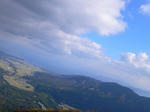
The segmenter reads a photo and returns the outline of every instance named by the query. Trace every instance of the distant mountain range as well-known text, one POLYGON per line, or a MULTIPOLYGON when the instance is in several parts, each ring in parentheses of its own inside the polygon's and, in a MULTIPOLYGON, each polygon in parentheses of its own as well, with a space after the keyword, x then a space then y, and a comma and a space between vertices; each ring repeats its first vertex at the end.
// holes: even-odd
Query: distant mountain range
POLYGON ((122 86, 115 83, 107 83, 88 77, 76 75, 60 75, 52 74, 26 62, 24 60, 8 55, 3 52, 0 52, 0 112, 10 112, 17 109, 28 109, 39 108, 43 109, 48 108, 56 108, 54 109, 60 108, 64 109, 73 108, 83 110, 97 110, 101 112, 150 112, 150 98, 142 97, 138 95, 130 89, 122 86))

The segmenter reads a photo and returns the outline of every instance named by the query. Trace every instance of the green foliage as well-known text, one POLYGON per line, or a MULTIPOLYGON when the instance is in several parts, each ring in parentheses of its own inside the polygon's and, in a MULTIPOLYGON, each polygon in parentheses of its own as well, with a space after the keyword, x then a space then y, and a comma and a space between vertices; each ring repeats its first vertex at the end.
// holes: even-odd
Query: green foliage
POLYGON ((3 75, 3 78, 11 85, 20 89, 28 91, 32 91, 33 92, 34 91, 34 87, 31 85, 25 82, 27 81, 25 80, 24 79, 19 77, 16 75, 11 76, 9 75, 3 75))
MULTIPOLYGON (((20 59, 10 56, 0 52, 0 112, 10 112, 19 109, 19 110, 14 112, 33 112, 44 111, 35 109, 31 111, 20 111, 23 110, 29 110, 35 108, 45 109, 48 108, 61 109, 59 110, 48 110, 57 112, 59 111, 64 112, 69 112, 74 109, 86 110, 92 111, 96 109, 102 112, 117 112, 150 112, 150 98, 147 98, 139 96, 131 90, 114 83, 105 83, 88 77, 78 76, 72 76, 56 75, 44 72, 39 68, 29 64, 20 59)), ((78 110, 75 112, 79 112, 78 110)))
MULTIPOLYGON (((31 87, 34 87, 29 84, 28 85, 27 81, 22 77, 26 75, 25 74, 20 74, 17 71, 21 70, 22 72, 24 68, 25 73, 29 73, 29 72, 37 70, 37 67, 33 67, 33 65, 26 64, 26 63, 21 60, 7 55, 1 54, 0 55, 0 112, 9 112, 13 110, 20 109, 28 109, 37 108, 52 107, 56 108, 57 107, 57 103, 53 104, 54 103, 50 100, 47 101, 46 97, 43 96, 33 91, 33 88, 31 91, 31 87), (22 68, 21 69, 18 67, 13 63, 11 62, 21 63, 18 65, 22 68), (7 69, 8 67, 12 69, 10 70, 7 69), (30 70, 26 68, 34 69, 29 71, 30 70), (2 66, 3 64, 3 68, 2 66), (48 103, 46 102, 50 102, 48 103), (51 105, 50 103, 51 102, 51 105)), ((26 74, 27 75, 29 74, 26 74)))
MULTIPOLYGON (((63 110, 48 108, 50 109, 43 110, 39 109, 25 110, 17 110, 12 112, 84 112, 79 110, 74 109, 68 110, 63 110)), ((92 111, 95 112, 97 111, 92 111)))
POLYGON ((11 56, 9 56, 5 54, 1 54, 0 59, 0 68, 8 72, 6 73, 8 74, 3 75, 3 78, 11 85, 20 89, 22 89, 28 91, 34 91, 34 87, 26 82, 26 81, 23 77, 27 75, 34 75, 32 74, 36 71, 41 71, 41 72, 43 71, 39 68, 25 62, 24 61, 11 56))
POLYGON ((36 92, 41 93, 41 92, 51 96, 59 104, 66 104, 72 107, 83 110, 95 110, 93 109, 109 112, 108 109, 112 112, 120 112, 118 111, 125 112, 135 112, 133 111, 140 112, 150 112, 150 99, 148 98, 138 96, 138 95, 131 90, 114 83, 105 83, 88 77, 78 76, 67 76, 55 75, 47 73, 40 72, 36 72, 34 76, 32 76, 26 77, 30 84, 34 86, 36 92))

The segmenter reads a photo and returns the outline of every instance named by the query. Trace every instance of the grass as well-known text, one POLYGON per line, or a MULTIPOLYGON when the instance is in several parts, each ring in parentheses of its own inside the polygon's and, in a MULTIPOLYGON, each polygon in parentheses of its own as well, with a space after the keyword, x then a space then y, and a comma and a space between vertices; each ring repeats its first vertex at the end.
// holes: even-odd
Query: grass
POLYGON ((14 71, 12 67, 6 62, 2 60, 0 60, 0 68, 2 68, 4 70, 9 72, 14 73, 14 71))
POLYGON ((8 59, 8 63, 9 61, 12 65, 13 63, 13 65, 16 69, 16 75, 21 76, 29 75, 33 75, 34 72, 39 71, 43 71, 41 69, 30 64, 24 62, 14 61, 8 59))
POLYGON ((34 87, 26 82, 25 80, 21 78, 16 76, 12 76, 4 75, 3 78, 11 85, 23 90, 29 91, 33 92, 34 91, 34 87))
POLYGON ((8 74, 3 75, 3 78, 11 85, 20 89, 27 91, 32 91, 32 92, 34 91, 34 87, 26 82, 26 80, 22 77, 29 75, 29 76, 33 75, 34 72, 39 71, 43 71, 39 68, 34 66, 23 61, 21 61, 16 59, 12 60, 14 59, 6 59, 4 60, 0 59, 0 68, 1 68, 8 72, 8 74))

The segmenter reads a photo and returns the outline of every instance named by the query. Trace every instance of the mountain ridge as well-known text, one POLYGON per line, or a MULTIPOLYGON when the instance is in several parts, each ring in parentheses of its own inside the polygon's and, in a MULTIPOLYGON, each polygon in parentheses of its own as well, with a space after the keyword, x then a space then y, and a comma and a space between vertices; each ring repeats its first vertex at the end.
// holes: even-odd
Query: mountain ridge
POLYGON ((20 58, 16 58, 7 54, 0 52, 0 107, 0 112, 9 112, 13 110, 20 109, 26 109, 28 110, 34 108, 65 108, 70 107, 82 110, 96 110, 104 112, 109 110, 111 112, 134 112, 132 111, 141 112, 150 112, 150 98, 143 97, 138 95, 132 90, 126 87, 124 87, 116 83, 110 82, 112 83, 104 82, 100 81, 90 77, 79 75, 60 75, 52 74, 28 63, 23 60, 20 60, 20 58))

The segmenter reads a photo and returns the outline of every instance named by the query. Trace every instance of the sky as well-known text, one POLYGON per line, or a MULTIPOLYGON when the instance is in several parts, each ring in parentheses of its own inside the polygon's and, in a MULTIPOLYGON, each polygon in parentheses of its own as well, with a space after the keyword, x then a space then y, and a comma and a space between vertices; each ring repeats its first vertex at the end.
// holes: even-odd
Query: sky
POLYGON ((0 13, 0 50, 4 51, 8 53, 22 58, 33 64, 37 65, 53 73, 64 74, 75 74, 86 75, 101 80, 115 82, 134 89, 134 90, 143 91, 142 94, 150 96, 150 56, 150 7, 150 0, 77 0, 8 0, 1 0, 0 5, 1 8, 0 13))

